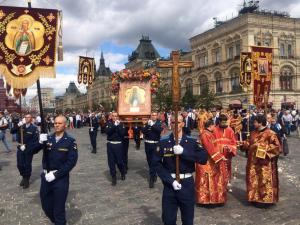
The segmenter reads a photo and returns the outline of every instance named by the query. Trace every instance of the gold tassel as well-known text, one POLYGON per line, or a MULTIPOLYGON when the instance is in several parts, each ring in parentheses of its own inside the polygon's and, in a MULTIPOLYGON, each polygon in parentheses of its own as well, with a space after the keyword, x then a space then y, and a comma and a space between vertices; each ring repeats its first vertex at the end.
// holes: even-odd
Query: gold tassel
POLYGON ((57 51, 58 51, 58 61, 63 61, 63 51, 62 36, 63 35, 62 28, 62 11, 59 11, 58 16, 59 14, 59 21, 60 19, 59 26, 58 35, 59 39, 59 43, 57 51))

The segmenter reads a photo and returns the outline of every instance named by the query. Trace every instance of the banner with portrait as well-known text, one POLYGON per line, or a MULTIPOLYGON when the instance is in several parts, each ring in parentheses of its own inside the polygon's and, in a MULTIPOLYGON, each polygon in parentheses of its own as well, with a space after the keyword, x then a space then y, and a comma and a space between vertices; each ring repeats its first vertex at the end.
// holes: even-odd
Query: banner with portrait
POLYGON ((85 85, 92 85, 95 78, 95 62, 94 58, 79 56, 79 65, 78 78, 78 82, 79 84, 83 83, 85 85))
POLYGON ((57 42, 57 34, 60 17, 60 14, 58 10, 48 9, 42 9, 0 6, 0 73, 4 75, 6 82, 10 84, 13 88, 20 89, 24 89, 34 84, 39 77, 55 78, 56 74, 55 69, 57 42))
POLYGON ((272 48, 264 47, 252 47, 252 58, 254 83, 253 92, 254 101, 254 105, 259 108, 263 108, 264 105, 268 103, 268 100, 270 92, 272 77, 272 48))
POLYGON ((251 52, 242 52, 240 58, 240 85, 244 87, 248 87, 251 85, 252 77, 252 65, 251 52))

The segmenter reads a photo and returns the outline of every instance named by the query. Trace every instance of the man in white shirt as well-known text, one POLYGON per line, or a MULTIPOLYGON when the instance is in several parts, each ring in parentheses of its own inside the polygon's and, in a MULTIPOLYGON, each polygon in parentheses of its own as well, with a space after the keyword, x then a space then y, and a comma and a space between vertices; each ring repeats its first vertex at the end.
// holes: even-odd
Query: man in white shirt
POLYGON ((7 128, 8 130, 8 123, 5 117, 4 118, 4 114, 1 110, 0 112, 0 141, 2 141, 6 150, 7 153, 11 152, 10 146, 8 144, 6 140, 5 132, 7 128))
POLYGON ((78 112, 76 115, 76 128, 80 128, 81 126, 81 116, 78 112))

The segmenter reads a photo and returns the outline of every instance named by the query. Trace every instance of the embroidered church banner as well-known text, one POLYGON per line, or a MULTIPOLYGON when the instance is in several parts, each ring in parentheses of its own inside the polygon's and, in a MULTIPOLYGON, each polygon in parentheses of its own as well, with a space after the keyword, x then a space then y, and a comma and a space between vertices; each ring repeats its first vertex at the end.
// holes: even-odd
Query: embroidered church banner
POLYGON ((251 52, 243 52, 241 53, 240 62, 240 85, 244 87, 248 87, 251 85, 252 75, 252 67, 251 52))
POLYGON ((270 92, 272 77, 272 48, 262 47, 252 47, 252 57, 253 69, 254 85, 253 89, 254 105, 255 105, 259 108, 263 108, 264 104, 268 103, 268 99, 270 92))
POLYGON ((18 7, 0 6, 0 74, 4 75, 6 82, 10 84, 13 88, 20 89, 24 89, 34 84, 39 77, 44 77, 55 78, 55 70, 57 35, 59 12, 58 10, 48 9, 26 8, 18 7))
POLYGON ((95 76, 95 62, 94 58, 79 56, 79 65, 78 78, 78 82, 79 84, 83 83, 85 85, 90 85, 93 83, 95 76))

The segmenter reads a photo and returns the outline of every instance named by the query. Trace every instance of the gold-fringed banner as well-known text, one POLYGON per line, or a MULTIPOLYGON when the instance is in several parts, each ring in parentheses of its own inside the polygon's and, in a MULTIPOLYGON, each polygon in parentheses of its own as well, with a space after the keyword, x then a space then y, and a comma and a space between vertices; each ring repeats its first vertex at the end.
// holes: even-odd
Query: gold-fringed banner
POLYGON ((16 89, 24 89, 32 85, 41 77, 55 78, 56 46, 59 14, 58 10, 48 9, 42 9, 0 6, 0 74, 4 75, 6 82, 16 89))
POLYGON ((263 108, 265 106, 264 105, 268 104, 268 100, 270 92, 272 77, 272 48, 262 47, 252 47, 252 56, 253 70, 254 84, 253 93, 254 101, 254 105, 259 108, 263 108))
POLYGON ((94 58, 79 56, 79 65, 78 78, 78 82, 79 84, 83 83, 85 85, 92 85, 95 77, 95 62, 94 58))
POLYGON ((248 87, 251 85, 252 77, 252 67, 251 52, 243 52, 241 53, 240 62, 240 85, 244 87, 248 87))

